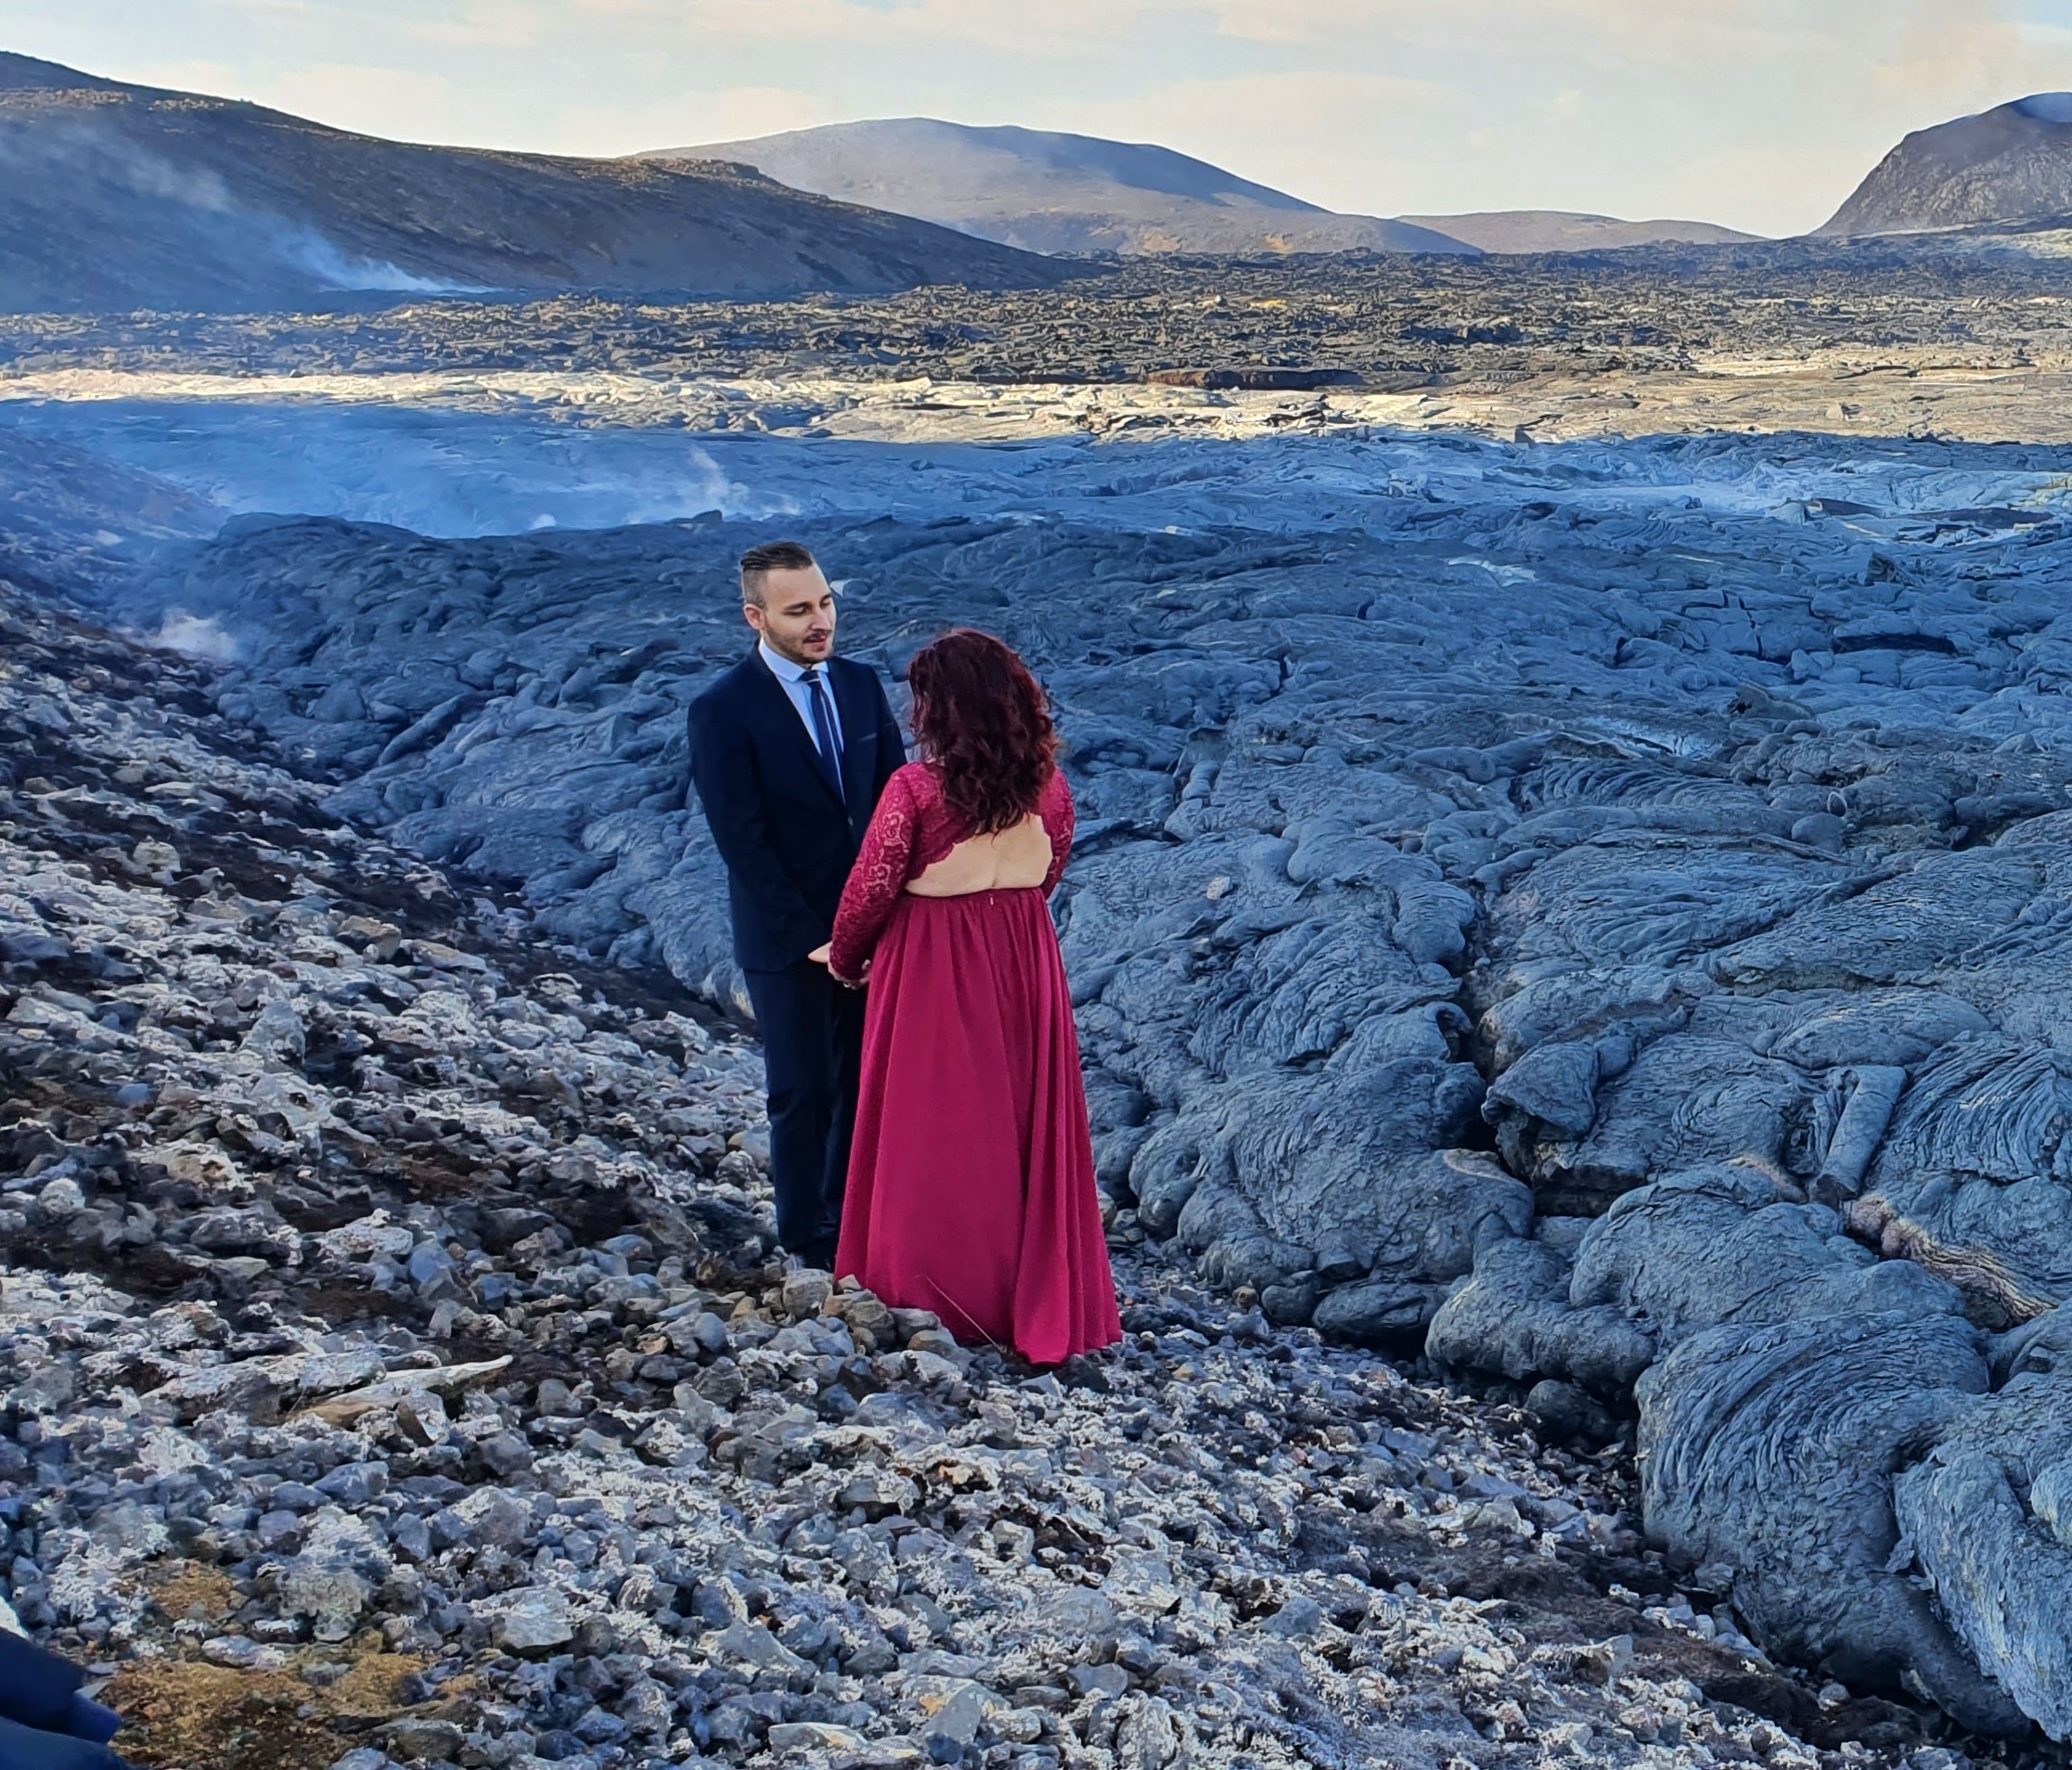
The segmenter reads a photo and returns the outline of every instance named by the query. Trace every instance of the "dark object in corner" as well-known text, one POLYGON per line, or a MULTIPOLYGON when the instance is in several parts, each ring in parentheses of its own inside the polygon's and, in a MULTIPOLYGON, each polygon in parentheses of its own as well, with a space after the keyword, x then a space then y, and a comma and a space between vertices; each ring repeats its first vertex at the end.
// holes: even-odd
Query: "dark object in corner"
POLYGON ((125 1763, 106 1745, 122 1725, 115 1713, 81 1694, 84 1674, 79 1668, 11 1633, 0 1629, 0 1764, 11 1770, 126 1770, 125 1763))

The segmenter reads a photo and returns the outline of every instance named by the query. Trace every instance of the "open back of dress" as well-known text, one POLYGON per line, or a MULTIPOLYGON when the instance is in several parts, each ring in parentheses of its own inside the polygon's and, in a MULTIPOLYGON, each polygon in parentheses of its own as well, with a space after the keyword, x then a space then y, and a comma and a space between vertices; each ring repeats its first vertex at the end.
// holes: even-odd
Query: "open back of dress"
POLYGON ((937 768, 918 762, 896 770, 884 790, 843 895, 828 951, 829 968, 837 979, 854 985, 863 981, 873 951, 898 907, 919 899, 934 902, 1029 891, 1046 899, 1056 887, 1070 853, 1075 824, 1070 790, 1062 773, 1053 772, 1030 813, 1005 831, 973 834, 969 821, 947 805, 937 768))
POLYGON ((1032 813, 1008 830, 967 838, 906 884, 905 891, 918 896, 954 897, 995 890, 1039 888, 1045 883, 1052 864, 1053 851, 1049 834, 1041 817, 1032 813))

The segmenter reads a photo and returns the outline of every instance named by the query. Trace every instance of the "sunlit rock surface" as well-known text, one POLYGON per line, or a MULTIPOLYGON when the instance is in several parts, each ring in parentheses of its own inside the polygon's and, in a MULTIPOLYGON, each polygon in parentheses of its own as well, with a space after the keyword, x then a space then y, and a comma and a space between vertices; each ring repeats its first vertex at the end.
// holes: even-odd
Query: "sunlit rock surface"
MULTIPOLYGON (((1549 1741, 1594 1764, 1700 1770, 1721 1760, 1835 1770, 1840 1748, 1907 1754, 1937 1723, 1872 1694, 1825 1700, 1759 1654, 1715 1592, 1668 1570, 1632 1531, 1631 1462, 1537 1438, 1522 1418, 1200 1286, 1187 1253, 1110 1212, 1126 1343, 1054 1373, 950 1339, 934 1317, 775 1261, 755 1051, 661 976, 582 964, 414 857, 323 814, 321 793, 209 704, 206 668, 83 626, 0 582, 0 1489, 6 1619, 107 1672, 125 1763, 227 1770, 390 1770, 398 1762, 594 1770, 689 1764, 848 1770, 935 1763, 1033 1770, 1062 1762, 1235 1770, 1538 1764, 1549 1741)), ((7 1770, 52 1759, 11 1729, 7 1770)))
MULTIPOLYGON (((742 646, 730 563, 749 541, 799 532, 844 584, 844 643, 891 673, 947 622, 996 630, 1036 661, 1057 699, 1082 812, 1079 853, 1060 901, 1105 1185, 1276 1320, 1433 1356, 1529 1393, 1571 1427, 1638 1401, 1649 1529, 1676 1554, 1711 1566, 1761 1640, 1808 1665, 1929 1697, 1976 1729, 2066 1728, 2051 1676, 2066 1651, 2058 1560, 2019 1552, 2056 1529, 2056 1432, 2005 1349, 2049 1322, 2069 1282, 2066 968, 2072 942, 2072 767, 2063 450, 1785 436, 1536 446, 1383 435, 1006 448, 682 439, 683 474, 712 475, 711 512, 644 527, 444 539, 354 520, 354 494, 322 519, 244 518, 209 542, 158 541, 102 594, 121 621, 229 659, 222 703, 339 780, 331 807, 521 896, 540 930, 624 968, 663 967, 721 1002, 736 998, 715 864, 685 796, 684 705, 742 646)), ((238 502, 259 510, 292 453, 237 466, 238 502)), ((228 458, 207 440, 165 473, 192 489, 228 458)), ((469 471, 489 430, 439 432, 469 471)))

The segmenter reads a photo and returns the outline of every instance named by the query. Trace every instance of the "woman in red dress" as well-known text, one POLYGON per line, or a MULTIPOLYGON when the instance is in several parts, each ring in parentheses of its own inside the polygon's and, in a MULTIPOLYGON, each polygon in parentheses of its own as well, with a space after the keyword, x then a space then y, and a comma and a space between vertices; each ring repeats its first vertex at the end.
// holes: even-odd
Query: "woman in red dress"
POLYGON ((887 785, 841 904, 828 954, 835 978, 869 986, 859 1098, 836 1266, 893 1305, 931 1309, 959 1340, 996 1341, 1046 1366, 1120 1340, 1121 1330, 1100 1212, 1079 1054, 1065 974, 1048 904, 1070 853, 1075 814, 1043 691, 1010 648, 978 632, 951 631, 922 650, 908 668, 920 761, 899 769, 887 785))

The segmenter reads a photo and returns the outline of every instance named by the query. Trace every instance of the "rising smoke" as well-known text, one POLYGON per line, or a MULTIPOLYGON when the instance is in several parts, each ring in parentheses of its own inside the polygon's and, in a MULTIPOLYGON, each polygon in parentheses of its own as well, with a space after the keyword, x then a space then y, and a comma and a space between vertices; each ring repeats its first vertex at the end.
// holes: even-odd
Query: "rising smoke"
POLYGON ((186 166, 121 135, 113 125, 89 109, 56 126, 44 117, 24 124, 0 118, 0 225, 72 229, 99 221, 129 236, 160 237, 193 268, 210 263, 242 275, 255 287, 286 280, 334 291, 375 291, 433 295, 488 293, 487 287, 418 274, 385 259, 350 252, 315 225, 241 199, 213 168, 186 166), (92 191, 100 199, 60 215, 42 193, 92 191))

